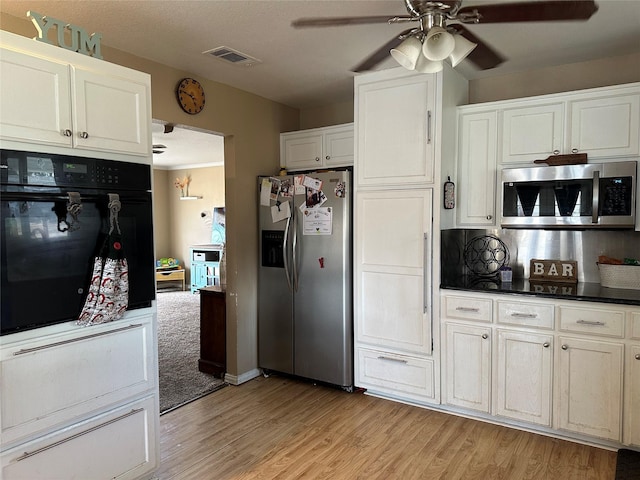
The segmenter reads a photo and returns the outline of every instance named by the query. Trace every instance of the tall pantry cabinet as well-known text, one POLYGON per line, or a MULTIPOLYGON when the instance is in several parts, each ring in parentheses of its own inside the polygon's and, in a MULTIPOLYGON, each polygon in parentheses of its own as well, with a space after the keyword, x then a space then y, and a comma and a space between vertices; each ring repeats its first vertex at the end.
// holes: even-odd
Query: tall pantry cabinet
MULTIPOLYGON (((79 327, 72 321, 0 336, 0 479, 59 479, 117 478, 123 480, 150 478, 159 464, 159 436, 156 309, 153 301, 151 307, 129 311, 118 321, 87 327, 79 327)), ((0 148, 151 164, 151 90, 150 75, 0 30, 0 67, 2 71, 0 86, 0 148)))
POLYGON ((439 224, 441 201, 440 159, 443 153, 452 154, 455 143, 455 107, 467 101, 467 82, 451 68, 437 74, 418 74, 401 69, 391 69, 358 76, 355 80, 355 151, 354 274, 355 296, 355 383, 372 394, 420 403, 440 403, 439 355, 438 323, 432 320, 439 315, 438 296, 433 294, 439 287, 439 224))

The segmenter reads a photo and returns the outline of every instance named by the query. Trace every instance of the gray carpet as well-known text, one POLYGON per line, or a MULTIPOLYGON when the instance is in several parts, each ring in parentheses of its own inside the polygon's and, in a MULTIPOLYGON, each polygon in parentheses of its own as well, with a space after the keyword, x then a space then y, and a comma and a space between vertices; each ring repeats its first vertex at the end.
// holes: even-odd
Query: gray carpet
POLYGON ((198 363, 200 347, 199 300, 199 294, 179 291, 164 291, 160 290, 157 295, 158 317, 158 344, 160 409, 161 413, 171 410, 203 396, 227 385, 224 381, 209 374, 202 373, 198 369, 198 363))

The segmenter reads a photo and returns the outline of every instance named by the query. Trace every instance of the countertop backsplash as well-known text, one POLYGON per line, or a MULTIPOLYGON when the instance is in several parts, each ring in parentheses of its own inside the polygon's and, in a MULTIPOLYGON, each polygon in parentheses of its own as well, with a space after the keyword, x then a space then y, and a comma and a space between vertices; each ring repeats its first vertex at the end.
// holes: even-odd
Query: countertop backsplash
POLYGON ((508 247, 510 259, 509 266, 513 269, 513 279, 528 279, 530 259, 576 260, 578 264, 578 282, 600 283, 600 279, 597 264, 598 256, 603 255, 615 258, 640 258, 640 232, 629 230, 583 230, 558 230, 494 229, 483 230, 473 229, 453 229, 441 231, 441 274, 443 283, 457 276, 471 274, 465 265, 464 254, 465 246, 475 237, 490 235, 498 238, 508 247))

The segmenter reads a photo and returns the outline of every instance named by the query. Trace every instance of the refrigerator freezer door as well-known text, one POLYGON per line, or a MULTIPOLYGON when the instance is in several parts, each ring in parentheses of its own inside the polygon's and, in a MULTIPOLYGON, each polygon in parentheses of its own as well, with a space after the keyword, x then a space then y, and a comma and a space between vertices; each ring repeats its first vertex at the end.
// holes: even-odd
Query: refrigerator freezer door
POLYGON ((290 252, 285 252, 291 241, 285 237, 287 224, 292 224, 292 219, 286 219, 275 222, 272 221, 271 206, 259 205, 259 251, 260 257, 258 283, 258 364, 260 368, 294 374, 293 353, 294 344, 293 331, 293 294, 290 289, 284 267, 291 263, 290 252))
MULTIPOLYGON (((298 287, 294 297, 295 338, 294 361, 294 373, 297 375, 346 387, 353 386, 352 278, 351 237, 351 171, 338 171, 309 174, 314 178, 322 181, 322 188, 326 201, 315 208, 331 208, 331 234, 309 234, 309 227, 305 235, 305 213, 299 206, 306 203, 305 196, 296 195, 294 208, 296 217, 297 243, 295 258, 298 287)), ((305 212, 310 215, 313 208, 305 212)))

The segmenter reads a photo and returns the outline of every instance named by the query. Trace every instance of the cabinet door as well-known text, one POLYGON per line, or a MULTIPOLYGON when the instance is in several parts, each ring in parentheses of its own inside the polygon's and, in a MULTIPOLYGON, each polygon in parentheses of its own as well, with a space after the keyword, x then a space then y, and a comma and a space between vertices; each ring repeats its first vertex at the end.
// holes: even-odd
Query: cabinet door
POLYGON ((358 85, 356 90, 357 160, 357 185, 387 185, 432 183, 434 176, 435 75, 421 75, 381 81, 358 85))
POLYGON ((558 384, 556 422, 556 428, 563 429, 616 441, 621 441, 621 421, 623 358, 623 345, 566 337, 558 337, 560 348, 557 355, 558 384))
POLYGON ((436 395, 435 384, 435 368, 433 359, 419 358, 363 348, 358 348, 356 367, 360 374, 358 385, 366 388, 371 391, 385 393, 393 395, 400 393, 405 398, 411 398, 419 401, 434 400, 436 395))
POLYGON ((408 190, 404 191, 358 192, 355 220, 356 294, 356 340, 373 345, 399 349, 409 352, 427 354, 431 353, 431 296, 430 258, 431 244, 431 190, 408 190))
POLYGON ((608 157, 626 157, 640 154, 640 93, 624 95, 610 95, 591 99, 577 100, 570 102, 570 127, 569 148, 571 152, 587 153, 590 159, 608 157))
POLYGON ((148 86, 143 84, 107 75, 103 72, 97 73, 75 67, 73 71, 74 107, 74 144, 81 149, 124 153, 138 155, 148 155, 150 151, 150 134, 149 130, 150 114, 148 102, 148 86))
POLYGON ((492 226, 496 225, 495 212, 496 172, 497 114, 496 110, 478 113, 462 114, 460 118, 460 135, 458 171, 458 226, 462 227, 475 226, 492 226))
POLYGON ((523 107, 504 110, 502 116, 502 144, 501 163, 530 163, 537 159, 544 159, 555 153, 562 153, 564 138, 564 104, 560 102, 546 105, 523 107))
POLYGON ((445 372, 447 394, 446 403, 450 405, 454 405, 489 413, 490 407, 490 378, 491 356, 491 329, 487 328, 446 323, 446 357, 445 372))
POLYGON ((291 171, 311 169, 322 166, 323 144, 323 134, 316 132, 311 133, 303 133, 285 134, 281 135, 281 153, 283 156, 282 160, 286 168, 291 171))
POLYGON ((354 159, 354 137, 353 126, 332 130, 327 130, 324 134, 324 166, 328 167, 347 166, 353 165, 354 159))
POLYGON ((153 355, 153 342, 152 319, 136 324, 115 322, 77 331, 64 337, 44 338, 30 344, 4 348, 2 354, 0 385, 2 391, 0 424, 3 444, 6 445, 61 425, 75 417, 89 413, 140 394, 154 387, 156 380, 156 364, 153 355))
POLYGON ((495 395, 495 413, 501 416, 521 420, 546 426, 550 426, 551 415, 552 369, 552 336, 513 332, 498 329, 496 382, 495 395))
POLYGON ((159 434, 156 430, 156 418, 157 414, 155 397, 148 397, 137 402, 126 405, 83 423, 62 430, 32 442, 27 443, 3 453, 0 459, 0 477, 5 480, 40 479, 105 479, 110 478, 122 480, 145 478, 157 467, 159 459, 157 448, 156 439, 159 434))
POLYGON ((2 49, 0 56, 0 69, 3 73, 0 86, 0 137, 5 139, 60 146, 70 147, 72 143, 72 131, 69 65, 59 63, 9 50, 2 49))
POLYGON ((625 442, 630 444, 636 447, 640 447, 640 346, 635 345, 629 348, 629 354, 627 358, 628 374, 628 378, 629 386, 627 392, 627 400, 625 412, 625 421, 628 434, 625 434, 625 442))

